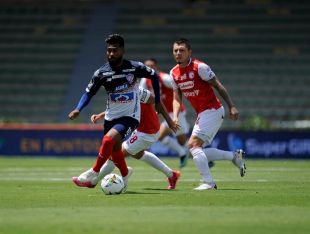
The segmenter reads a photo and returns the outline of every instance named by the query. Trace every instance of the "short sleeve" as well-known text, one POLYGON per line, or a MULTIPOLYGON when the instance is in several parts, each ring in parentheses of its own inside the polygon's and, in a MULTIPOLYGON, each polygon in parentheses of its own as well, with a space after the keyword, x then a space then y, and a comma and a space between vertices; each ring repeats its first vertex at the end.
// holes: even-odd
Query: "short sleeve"
POLYGON ((178 87, 174 80, 172 71, 170 71, 170 83, 173 90, 179 89, 178 88, 178 87))
POLYGON ((85 90, 88 94, 89 93, 93 95, 96 94, 96 93, 99 89, 101 86, 100 82, 99 73, 101 71, 97 70, 96 70, 92 78, 88 84, 85 90))
POLYGON ((161 78, 162 81, 165 87, 172 89, 171 81, 172 77, 168 74, 167 75, 166 73, 162 75, 161 78))
POLYGON ((199 76, 204 80, 207 81, 215 77, 215 74, 214 73, 208 65, 204 63, 199 63, 198 68, 198 72, 199 76))

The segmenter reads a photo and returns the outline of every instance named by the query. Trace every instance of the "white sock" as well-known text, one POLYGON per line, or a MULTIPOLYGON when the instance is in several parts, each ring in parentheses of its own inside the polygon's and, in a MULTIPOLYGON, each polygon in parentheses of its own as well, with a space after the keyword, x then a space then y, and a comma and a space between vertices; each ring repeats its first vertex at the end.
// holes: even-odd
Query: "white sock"
POLYGON ((186 155, 187 151, 186 147, 179 144, 177 140, 176 139, 169 136, 167 136, 160 142, 164 145, 170 149, 176 151, 179 157, 186 155))
POLYGON ((144 155, 139 159, 145 162, 154 168, 164 173, 168 178, 172 176, 173 172, 168 166, 155 155, 153 153, 146 151, 144 151, 144 155))
POLYGON ((201 147, 194 147, 196 148, 191 148, 190 151, 193 157, 193 160, 197 168, 202 176, 203 182, 212 183, 213 181, 212 177, 208 164, 208 159, 204 153, 201 147))
POLYGON ((101 167, 98 178, 99 178, 99 180, 103 179, 105 175, 108 175, 109 174, 114 170, 115 166, 114 162, 111 160, 107 160, 103 166, 101 167))
POLYGON ((208 161, 226 160, 232 161, 234 156, 233 152, 229 151, 220 150, 215 148, 204 148, 203 151, 207 157, 208 159, 208 161))

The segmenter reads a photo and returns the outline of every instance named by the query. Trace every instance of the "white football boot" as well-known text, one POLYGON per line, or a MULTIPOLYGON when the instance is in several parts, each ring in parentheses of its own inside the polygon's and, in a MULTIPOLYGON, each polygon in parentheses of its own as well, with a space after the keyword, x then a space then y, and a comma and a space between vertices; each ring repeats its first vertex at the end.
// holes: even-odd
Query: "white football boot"
POLYGON ((98 178, 98 173, 96 172, 91 168, 90 169, 84 172, 77 177, 72 177, 72 180, 77 186, 82 187, 94 188, 97 184, 99 179, 98 178))
POLYGON ((216 184, 213 182, 210 183, 209 181, 209 183, 205 182, 202 183, 197 187, 193 189, 197 191, 204 190, 216 190, 217 188, 216 184))
POLYGON ((234 152, 234 156, 232 161, 235 166, 240 170, 240 175, 242 178, 245 174, 246 170, 246 168, 243 158, 245 156, 245 152, 241 149, 239 149, 234 152))
POLYGON ((127 167, 128 169, 128 174, 124 177, 122 177, 124 183, 124 187, 122 191, 122 193, 125 193, 127 190, 128 186, 128 182, 129 178, 132 174, 133 170, 131 167, 127 167))

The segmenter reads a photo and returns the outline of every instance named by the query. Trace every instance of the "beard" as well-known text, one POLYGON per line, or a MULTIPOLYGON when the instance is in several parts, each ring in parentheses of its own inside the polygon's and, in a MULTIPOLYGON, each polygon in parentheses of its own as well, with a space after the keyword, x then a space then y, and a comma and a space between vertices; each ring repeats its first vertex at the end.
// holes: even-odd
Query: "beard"
POLYGON ((113 59, 108 59, 108 61, 111 67, 116 67, 121 64, 121 63, 123 59, 124 58, 121 57, 113 59))

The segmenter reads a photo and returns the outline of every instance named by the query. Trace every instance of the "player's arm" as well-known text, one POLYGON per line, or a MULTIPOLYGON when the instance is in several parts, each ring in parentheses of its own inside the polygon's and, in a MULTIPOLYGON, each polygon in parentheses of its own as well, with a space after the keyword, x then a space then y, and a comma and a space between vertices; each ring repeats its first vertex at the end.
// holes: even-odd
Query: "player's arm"
POLYGON ((173 108, 173 121, 178 124, 179 124, 179 122, 178 117, 181 109, 182 103, 182 93, 180 89, 176 83, 175 84, 174 77, 172 71, 170 71, 170 84, 173 90, 173 104, 172 102, 173 108))
POLYGON ((102 113, 92 115, 91 118, 91 122, 95 124, 96 123, 100 120, 104 119, 105 115, 105 112, 100 112, 102 113))
POLYGON ((68 117, 72 120, 78 117, 82 109, 87 106, 91 99, 96 93, 99 89, 100 88, 100 84, 99 82, 100 80, 98 76, 99 71, 97 70, 89 83, 87 87, 85 92, 80 99, 75 109, 68 114, 68 117))
POLYGON ((78 104, 74 110, 69 113, 68 117, 72 120, 78 117, 80 112, 90 101, 92 97, 91 93, 85 92, 80 99, 79 103, 78 104))
POLYGON ((208 81, 217 91, 226 103, 227 104, 229 109, 230 117, 233 120, 237 120, 239 116, 239 112, 236 107, 231 98, 228 92, 224 86, 215 75, 213 78, 208 81))
POLYGON ((239 113, 232 100, 226 89, 222 84, 208 65, 204 63, 200 63, 198 66, 198 71, 199 75, 203 80, 208 82, 216 89, 219 94, 224 100, 228 106, 230 115, 230 118, 233 120, 237 120, 239 116, 239 113))
POLYGON ((180 111, 182 103, 182 94, 180 89, 178 88, 173 90, 173 121, 176 123, 178 123, 178 118, 180 111))

